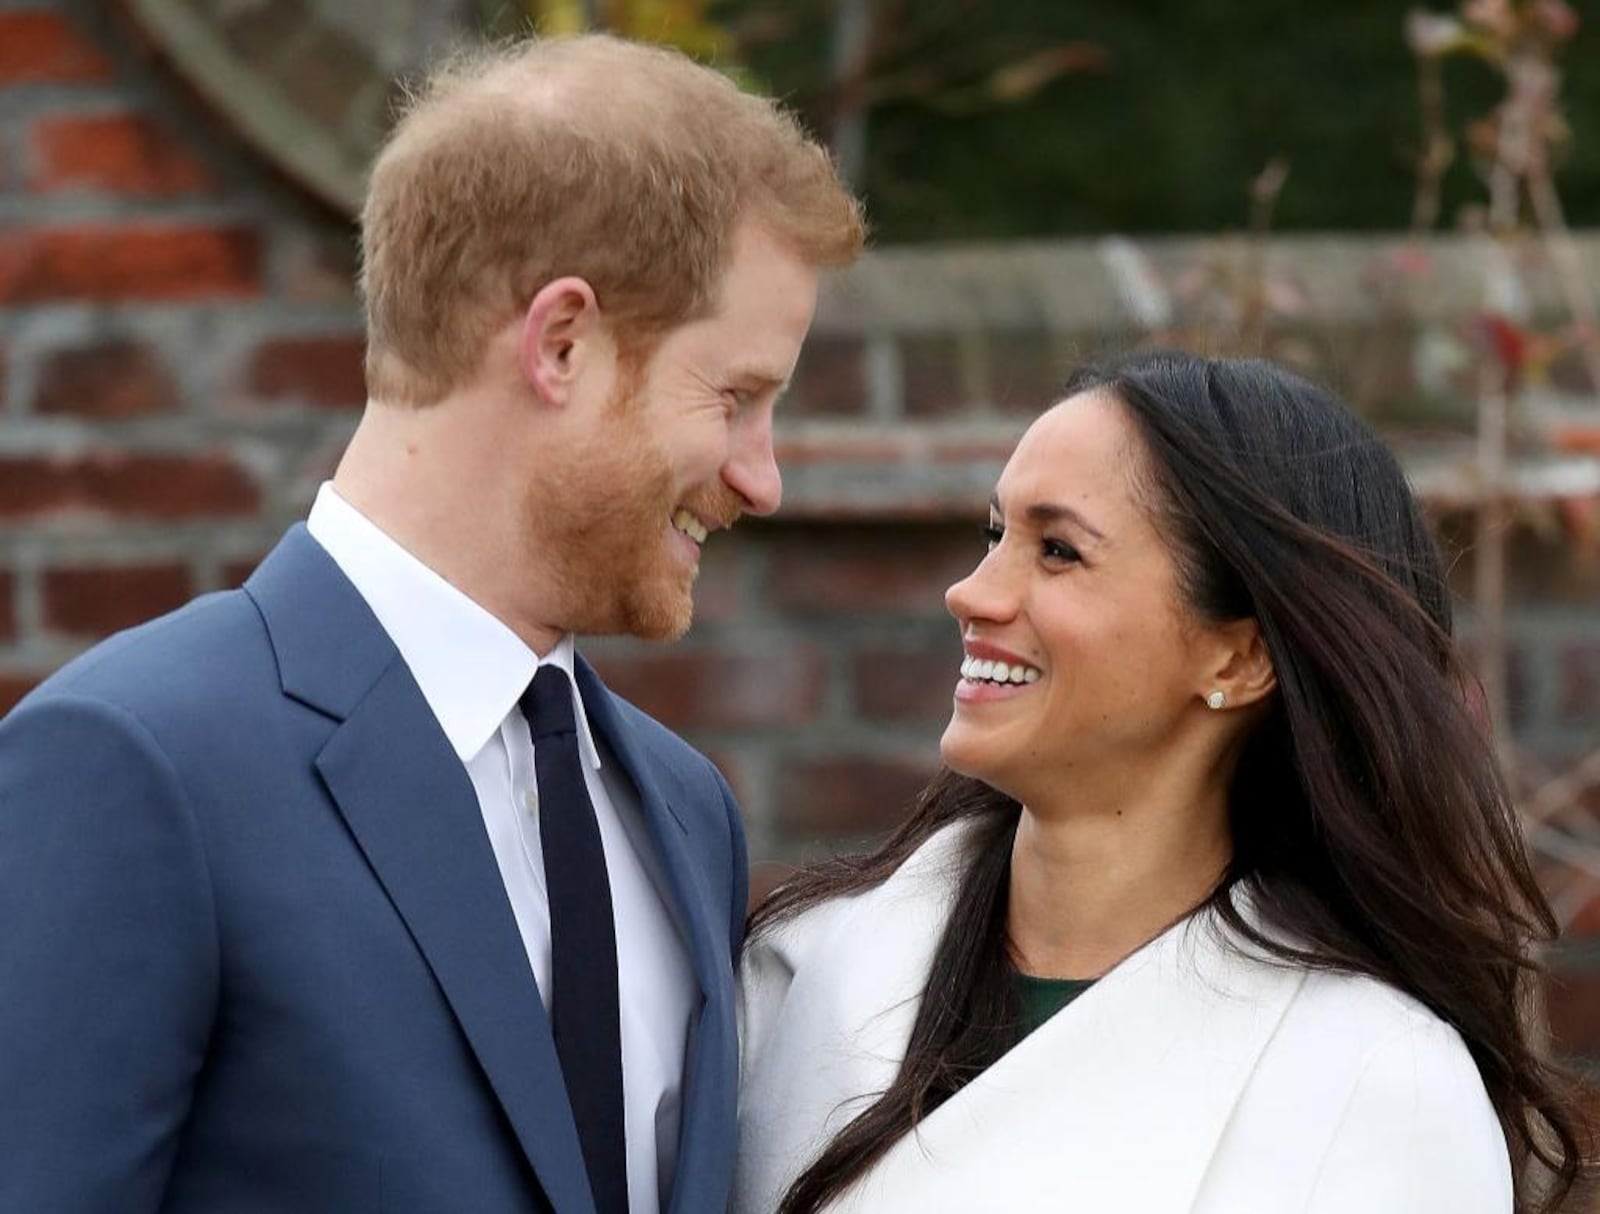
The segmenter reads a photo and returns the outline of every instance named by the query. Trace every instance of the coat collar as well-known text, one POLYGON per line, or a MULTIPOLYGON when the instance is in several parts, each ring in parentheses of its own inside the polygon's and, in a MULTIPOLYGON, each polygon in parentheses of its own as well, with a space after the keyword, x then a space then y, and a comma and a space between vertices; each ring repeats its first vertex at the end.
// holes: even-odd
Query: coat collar
MULTIPOLYGON (((1050 1209, 1189 1210, 1243 1086, 1302 982, 1304 973, 1243 954, 1224 940, 1221 925, 1204 912, 1169 930, 1123 962, 904 1137, 835 1208, 855 1214, 893 1214, 930 1209, 1050 1209)), ((960 824, 935 836, 883 886, 817 922, 824 934, 806 941, 803 919, 793 937, 774 941, 793 977, 784 997, 777 1043, 750 1067, 742 1114, 753 1157, 741 1163, 737 1209, 754 1212, 775 1197, 833 1134, 893 1080, 919 1008, 921 992, 965 859, 966 826, 960 824)))

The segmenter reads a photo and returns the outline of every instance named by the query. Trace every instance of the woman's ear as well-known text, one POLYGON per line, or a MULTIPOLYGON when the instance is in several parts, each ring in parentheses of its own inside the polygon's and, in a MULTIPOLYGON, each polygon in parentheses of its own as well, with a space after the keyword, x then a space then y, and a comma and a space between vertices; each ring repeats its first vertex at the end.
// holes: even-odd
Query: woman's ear
POLYGON ((607 337, 595 293, 584 279, 570 276, 550 281, 534 296, 523 319, 518 347, 519 367, 524 380, 544 403, 559 407, 568 403, 579 379, 607 337))
POLYGON ((1212 631, 1219 642, 1208 680, 1198 691, 1201 699, 1214 708, 1235 708, 1248 706, 1265 700, 1277 687, 1272 661, 1257 621, 1252 617, 1213 626, 1212 631))

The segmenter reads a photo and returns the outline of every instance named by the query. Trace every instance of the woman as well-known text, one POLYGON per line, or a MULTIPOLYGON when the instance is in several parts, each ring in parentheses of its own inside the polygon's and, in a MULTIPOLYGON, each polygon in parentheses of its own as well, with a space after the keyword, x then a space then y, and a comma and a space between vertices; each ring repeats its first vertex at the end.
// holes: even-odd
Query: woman
POLYGON ((1499 1214, 1538 1207, 1526 1164, 1542 1160, 1563 1192, 1577 1170, 1577 1130, 1556 1074, 1534 1055, 1523 1015, 1533 942, 1554 933, 1450 637, 1450 600, 1437 557, 1399 467, 1378 440, 1327 394, 1271 365, 1156 352, 1084 375, 1023 437, 991 501, 987 557, 946 595, 966 650, 941 753, 946 766, 906 824, 873 857, 838 860, 797 876, 756 912, 743 971, 745 1046, 737 1214, 932 1211, 1192 1211, 1198 1214, 1499 1214))

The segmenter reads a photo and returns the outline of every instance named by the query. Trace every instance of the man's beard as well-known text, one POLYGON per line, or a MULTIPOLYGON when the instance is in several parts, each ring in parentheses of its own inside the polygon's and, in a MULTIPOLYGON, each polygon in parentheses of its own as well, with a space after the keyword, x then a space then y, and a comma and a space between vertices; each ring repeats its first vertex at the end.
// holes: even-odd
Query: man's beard
POLYGON ((694 488, 679 501, 670 459, 650 434, 640 415, 643 406, 634 395, 636 383, 627 378, 609 408, 613 426, 530 500, 532 533, 538 535, 542 556, 557 582, 564 618, 553 622, 570 632, 587 635, 630 635, 649 640, 676 640, 688 630, 693 618, 692 585, 698 570, 675 555, 669 530, 674 509, 681 504, 711 525, 729 526, 740 514, 738 497, 717 479, 694 488))

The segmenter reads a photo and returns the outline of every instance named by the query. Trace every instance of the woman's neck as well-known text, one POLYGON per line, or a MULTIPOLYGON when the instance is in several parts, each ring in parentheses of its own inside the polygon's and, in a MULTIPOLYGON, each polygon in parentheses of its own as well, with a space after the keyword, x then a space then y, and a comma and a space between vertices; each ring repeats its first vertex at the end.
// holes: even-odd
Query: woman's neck
POLYGON ((1092 978, 1100 975, 1198 906, 1214 889, 1232 857, 1225 798, 1220 791, 1196 803, 1154 800, 1099 811, 1053 806, 1047 814, 1023 809, 1013 849, 1008 904, 1008 933, 1018 967, 1028 974, 1063 978, 1092 978))

